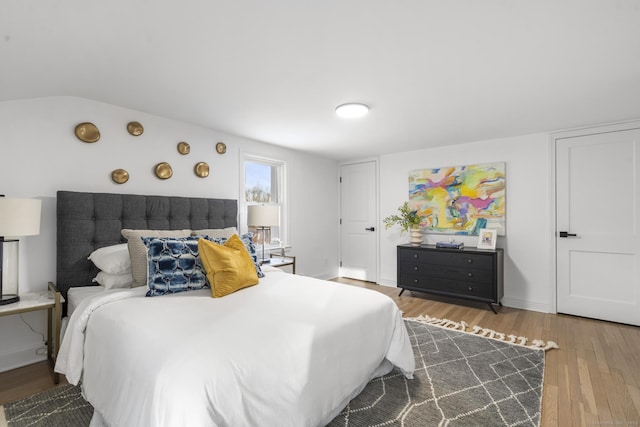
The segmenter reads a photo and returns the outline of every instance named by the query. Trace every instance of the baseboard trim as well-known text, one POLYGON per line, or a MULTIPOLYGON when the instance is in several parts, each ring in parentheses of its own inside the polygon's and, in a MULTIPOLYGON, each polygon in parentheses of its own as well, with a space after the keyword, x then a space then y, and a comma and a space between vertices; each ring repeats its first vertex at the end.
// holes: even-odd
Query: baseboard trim
POLYGON ((28 346, 16 351, 9 353, 2 354, 0 357, 0 372, 4 372, 24 366, 46 360, 46 355, 37 355, 37 351, 43 348, 43 344, 38 344, 36 345, 28 346))
POLYGON ((552 313, 551 307, 548 303, 544 303, 531 301, 522 300, 514 298, 507 298, 503 297, 501 303, 505 306, 520 309, 539 312, 546 313, 552 313))
POLYGON ((390 287, 397 287, 396 282, 396 280, 385 279, 383 278, 379 278, 378 283, 380 285, 390 287))

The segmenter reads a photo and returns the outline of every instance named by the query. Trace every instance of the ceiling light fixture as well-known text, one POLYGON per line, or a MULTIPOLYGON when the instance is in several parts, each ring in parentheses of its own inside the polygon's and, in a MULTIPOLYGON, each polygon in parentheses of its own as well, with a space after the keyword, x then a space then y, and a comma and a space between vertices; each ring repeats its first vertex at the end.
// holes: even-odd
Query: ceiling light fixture
POLYGON ((367 105, 359 103, 346 103, 336 107, 336 113, 339 117, 346 118, 358 118, 363 116, 367 114, 369 109, 367 105))

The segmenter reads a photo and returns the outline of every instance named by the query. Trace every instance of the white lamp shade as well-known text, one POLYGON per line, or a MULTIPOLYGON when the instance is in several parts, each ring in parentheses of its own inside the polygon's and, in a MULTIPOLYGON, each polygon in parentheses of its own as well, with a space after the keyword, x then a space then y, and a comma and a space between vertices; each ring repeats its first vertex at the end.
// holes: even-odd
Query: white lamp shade
POLYGON ((248 205, 247 221, 247 225, 254 227, 264 227, 279 226, 279 206, 269 205, 248 205))
POLYGON ((40 233, 41 200, 0 197, 0 236, 8 236, 13 237, 39 235, 40 233))

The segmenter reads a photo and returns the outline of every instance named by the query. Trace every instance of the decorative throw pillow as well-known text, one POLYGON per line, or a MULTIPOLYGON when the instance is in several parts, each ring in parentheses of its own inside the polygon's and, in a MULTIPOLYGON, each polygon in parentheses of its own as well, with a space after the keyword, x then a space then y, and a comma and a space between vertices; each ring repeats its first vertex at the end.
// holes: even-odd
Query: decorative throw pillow
POLYGON ((152 237, 141 239, 147 248, 148 258, 148 290, 146 296, 154 296, 204 288, 208 286, 206 276, 199 255, 198 245, 199 237, 167 238, 156 238, 152 237))
POLYGON ((227 240, 223 245, 212 242, 206 239, 200 239, 198 244, 201 258, 205 270, 212 290, 212 297, 222 297, 244 288, 258 284, 259 280, 255 270, 253 261, 248 253, 244 244, 236 234, 227 240))
MULTIPOLYGON (((258 260, 257 253, 255 245, 253 241, 253 233, 249 232, 238 236, 240 240, 241 240, 250 256, 253 261, 257 275, 260 278, 264 277, 260 264, 258 260)), ((219 238, 208 236, 203 236, 208 240, 224 245, 228 239, 226 238, 219 238)))
POLYGON ((92 261, 96 267, 100 270, 110 274, 121 274, 131 272, 131 263, 129 254, 126 243, 114 245, 103 247, 95 250, 89 255, 88 259, 92 261))
POLYGON ((192 231, 187 229, 179 230, 142 230, 122 229, 121 234, 129 241, 127 242, 130 258, 132 274, 135 282, 133 286, 147 286, 147 250, 141 238, 144 237, 172 237, 176 238, 181 237, 188 237, 192 231))
POLYGON ((228 238, 235 234, 239 234, 236 227, 228 227, 221 229, 207 229, 193 230, 191 234, 193 236, 197 236, 204 235, 210 238, 228 238))
MULTIPOLYGON (((105 289, 129 288, 133 285, 134 281, 132 276, 130 272, 125 273, 121 274, 110 274, 103 271, 99 271, 97 275, 92 281, 97 283, 105 287, 105 289)), ((128 257, 128 251, 127 254, 128 257)))

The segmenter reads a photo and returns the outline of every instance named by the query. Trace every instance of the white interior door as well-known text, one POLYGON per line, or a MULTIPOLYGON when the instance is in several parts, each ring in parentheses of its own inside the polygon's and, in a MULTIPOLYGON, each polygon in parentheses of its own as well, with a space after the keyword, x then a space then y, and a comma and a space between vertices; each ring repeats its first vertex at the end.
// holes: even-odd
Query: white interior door
POLYGON ((638 202, 640 187, 640 129, 560 139, 556 139, 557 229, 556 237, 557 259, 557 306, 558 312, 636 325, 640 325, 639 236, 640 211, 638 202), (566 232, 567 236, 563 237, 560 232, 566 232))
POLYGON ((341 247, 340 276, 373 282, 377 281, 377 240, 378 231, 376 227, 377 186, 376 165, 374 161, 341 165, 341 247))

